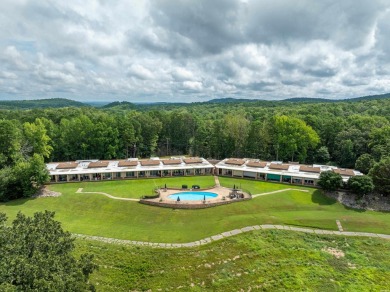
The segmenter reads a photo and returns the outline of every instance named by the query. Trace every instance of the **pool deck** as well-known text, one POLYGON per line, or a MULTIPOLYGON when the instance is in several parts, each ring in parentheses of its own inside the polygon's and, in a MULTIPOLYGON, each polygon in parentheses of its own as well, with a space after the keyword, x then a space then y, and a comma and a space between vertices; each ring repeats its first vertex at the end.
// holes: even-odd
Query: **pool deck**
MULTIPOLYGON (((168 189, 160 189, 160 197, 153 199, 147 199, 150 201, 169 203, 184 204, 195 204, 204 203, 203 198, 200 200, 184 200, 182 199, 179 201, 174 200, 167 197, 174 194, 188 191, 205 192, 209 192, 216 193, 218 197, 212 198, 206 198, 206 203, 214 203, 228 201, 236 201, 236 199, 230 199, 229 195, 232 191, 232 189, 218 186, 208 189, 172 189, 166 188, 168 189)), ((251 196, 243 191, 239 190, 239 194, 240 193, 244 194, 244 198, 251 198, 251 196)))

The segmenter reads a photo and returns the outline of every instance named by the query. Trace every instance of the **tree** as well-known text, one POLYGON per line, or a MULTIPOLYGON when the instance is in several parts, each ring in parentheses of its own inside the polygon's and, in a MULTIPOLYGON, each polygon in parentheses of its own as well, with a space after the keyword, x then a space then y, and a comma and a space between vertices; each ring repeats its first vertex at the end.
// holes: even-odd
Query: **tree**
POLYGON ((39 189, 45 183, 49 180, 49 174, 43 159, 43 157, 35 153, 32 157, 26 160, 21 160, 17 162, 12 171, 14 176, 16 180, 15 185, 12 191, 16 193, 15 196, 20 197, 20 196, 29 197, 35 194, 39 189))
POLYGON ((373 128, 370 134, 370 138, 371 138, 369 145, 371 149, 371 151, 373 155, 378 161, 384 156, 388 155, 390 152, 390 126, 386 126, 382 128, 373 128))
POLYGON ((341 175, 332 171, 323 171, 325 172, 321 172, 318 182, 318 185, 322 187, 324 190, 329 191, 334 191, 341 187, 343 181, 341 175))
POLYGON ((133 149, 137 141, 135 134, 135 130, 133 124, 132 118, 128 115, 122 117, 122 118, 119 122, 118 120, 119 142, 121 146, 122 147, 120 147, 125 158, 132 157, 133 154, 131 150, 133 149))
POLYGON ((355 176, 351 177, 348 181, 348 188, 354 193, 361 197, 372 192, 374 188, 374 185, 371 177, 364 175, 362 176, 355 176))
POLYGON ((139 141, 139 150, 140 156, 146 157, 154 155, 156 151, 158 138, 162 127, 162 123, 159 120, 148 113, 144 113, 140 114, 137 114, 135 118, 140 124, 141 135, 139 141))
POLYGON ((300 161, 305 161, 307 156, 307 150, 311 148, 315 148, 319 142, 319 136, 315 131, 302 120, 294 117, 290 117, 283 115, 274 117, 274 137, 273 141, 277 160, 289 160, 293 161, 297 154, 300 161))
POLYGON ((9 200, 18 198, 18 194, 16 190, 15 183, 16 185, 16 180, 12 167, 8 166, 5 167, 0 169, 0 201, 7 201, 9 200))
POLYGON ((51 140, 49 136, 47 135, 47 131, 43 122, 41 119, 37 118, 34 123, 30 123, 26 122, 23 126, 25 139, 26 139, 26 148, 31 148, 31 153, 39 154, 47 158, 49 157, 53 149, 49 143, 51 140))
POLYGON ((54 220, 54 212, 45 211, 40 213, 35 213, 33 217, 27 217, 21 213, 18 213, 11 226, 5 225, 7 220, 5 214, 0 213, 0 252, 1 256, 0 267, 0 291, 83 291, 94 290, 94 287, 88 283, 89 275, 96 269, 96 265, 92 263, 93 256, 88 254, 84 254, 77 260, 72 254, 74 247, 74 238, 72 238, 70 233, 63 230, 60 223, 54 220))
POLYGON ((316 161, 320 163, 325 163, 329 162, 330 158, 330 155, 327 147, 325 146, 321 146, 317 151, 315 157, 316 157, 316 161))
POLYGON ((249 132, 249 120, 245 116, 245 112, 234 114, 229 114, 225 116, 224 121, 224 132, 228 139, 233 143, 234 151, 233 155, 236 157, 241 157, 243 153, 243 149, 249 132))
POLYGON ((346 140, 339 138, 337 146, 338 146, 337 150, 335 152, 335 156, 337 160, 338 163, 343 167, 353 167, 356 158, 356 154, 354 150, 354 144, 351 139, 346 139, 346 140))
POLYGON ((192 143, 195 135, 195 131, 197 127, 196 121, 191 113, 189 113, 185 110, 178 111, 174 111, 169 115, 169 119, 166 123, 165 127, 167 131, 165 139, 162 142, 163 146, 165 143, 167 138, 169 139, 171 148, 169 151, 172 154, 190 154, 191 150, 192 143))
POLYGON ((387 158, 384 158, 373 166, 369 173, 369 176, 372 177, 373 182, 376 190, 380 193, 384 194, 385 195, 389 195, 390 193, 390 157, 385 157, 387 158))
POLYGON ((18 155, 20 151, 21 145, 21 132, 19 128, 15 125, 15 121, 7 120, 0 120, 0 167, 12 164, 18 155))
POLYGON ((360 171, 365 174, 369 174, 368 173, 376 161, 374 159, 370 154, 366 153, 364 154, 363 154, 356 160, 355 165, 355 169, 360 171))
POLYGON ((269 125, 268 121, 260 121, 256 120, 251 122, 248 137, 246 143, 246 153, 247 157, 258 158, 266 160, 267 159, 271 159, 270 155, 270 151, 269 147, 271 143, 271 139, 269 131, 269 125))

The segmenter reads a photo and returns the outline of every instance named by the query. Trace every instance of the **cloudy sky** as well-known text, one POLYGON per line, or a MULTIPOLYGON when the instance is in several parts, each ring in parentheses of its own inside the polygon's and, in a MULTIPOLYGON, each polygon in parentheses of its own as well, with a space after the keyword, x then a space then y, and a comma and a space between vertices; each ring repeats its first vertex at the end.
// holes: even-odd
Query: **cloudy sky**
POLYGON ((223 97, 263 99, 280 99, 294 97, 346 98, 390 92, 390 0, 370 0, 271 0, 130 0, 126 1, 106 0, 92 1, 86 0, 48 1, 26 0, 0 0, 0 99, 28 99, 61 97, 79 100, 123 100, 140 102, 159 101, 201 101, 223 97))

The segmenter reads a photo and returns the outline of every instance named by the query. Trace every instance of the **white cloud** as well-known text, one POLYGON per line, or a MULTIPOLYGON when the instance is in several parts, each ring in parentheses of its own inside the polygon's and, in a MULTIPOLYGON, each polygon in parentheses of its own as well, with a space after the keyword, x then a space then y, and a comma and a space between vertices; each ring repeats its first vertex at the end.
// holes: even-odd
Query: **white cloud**
POLYGON ((62 2, 51 0, 45 2, 29 0, 5 0, 0 2, 0 93, 0 98, 37 97, 59 96, 82 100, 93 98, 139 100, 144 99, 178 101, 230 96, 248 98, 275 98, 299 96, 338 98, 364 95, 388 90, 390 77, 390 56, 389 27, 390 2, 382 0, 337 1, 333 0, 316 1, 306 0, 295 2, 287 0, 242 0, 124 1, 74 1, 62 2))
POLYGON ((203 88, 203 84, 201 82, 195 81, 185 81, 183 82, 183 86, 186 90, 187 89, 195 91, 201 91, 203 88))
POLYGON ((129 70, 129 75, 133 76, 140 79, 154 79, 154 74, 148 69, 143 66, 138 64, 135 64, 131 66, 129 70))
POLYGON ((195 79, 195 77, 193 73, 189 70, 185 68, 181 67, 174 69, 174 72, 173 70, 172 75, 176 80, 181 81, 190 80, 190 81, 195 79))

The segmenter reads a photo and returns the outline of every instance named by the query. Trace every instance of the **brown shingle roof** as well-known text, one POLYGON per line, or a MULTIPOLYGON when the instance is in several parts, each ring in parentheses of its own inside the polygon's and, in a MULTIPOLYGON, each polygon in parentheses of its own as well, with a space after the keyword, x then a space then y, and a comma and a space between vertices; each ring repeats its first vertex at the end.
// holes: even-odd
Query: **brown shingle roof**
POLYGON ((77 167, 78 165, 78 163, 74 162, 62 162, 64 163, 59 163, 56 168, 57 169, 73 169, 77 167))
POLYGON ((90 162, 88 166, 88 168, 96 168, 107 167, 109 163, 109 161, 99 161, 95 162, 90 162))
POLYGON ((271 163, 269 167, 270 169, 283 170, 288 170, 290 165, 288 164, 275 164, 271 163))
POLYGON ((187 158, 182 160, 187 164, 189 164, 202 163, 202 159, 198 158, 187 158))
POLYGON ((211 159, 207 159, 208 162, 214 165, 219 164, 217 163, 221 162, 221 160, 211 159))
POLYGON ((142 164, 140 165, 145 166, 156 166, 160 164, 160 160, 143 160, 139 162, 142 164))
POLYGON ((267 164, 267 162, 251 161, 250 161, 245 165, 251 167, 255 167, 264 168, 267 164))
POLYGON ((138 161, 131 160, 133 161, 125 160, 121 160, 120 162, 119 160, 118 167, 131 167, 136 166, 138 165, 138 161))
POLYGON ((299 169, 299 171, 306 172, 320 173, 321 172, 321 168, 319 167, 315 167, 307 165, 301 165, 299 169))
POLYGON ((347 169, 340 168, 336 169, 333 169, 334 172, 339 174, 343 176, 355 176, 355 174, 353 170, 351 169, 347 169))
POLYGON ((225 164, 238 165, 242 165, 246 162, 242 159, 229 159, 225 161, 225 164))
POLYGON ((182 163, 181 159, 168 159, 164 160, 161 160, 164 165, 177 165, 182 163))

